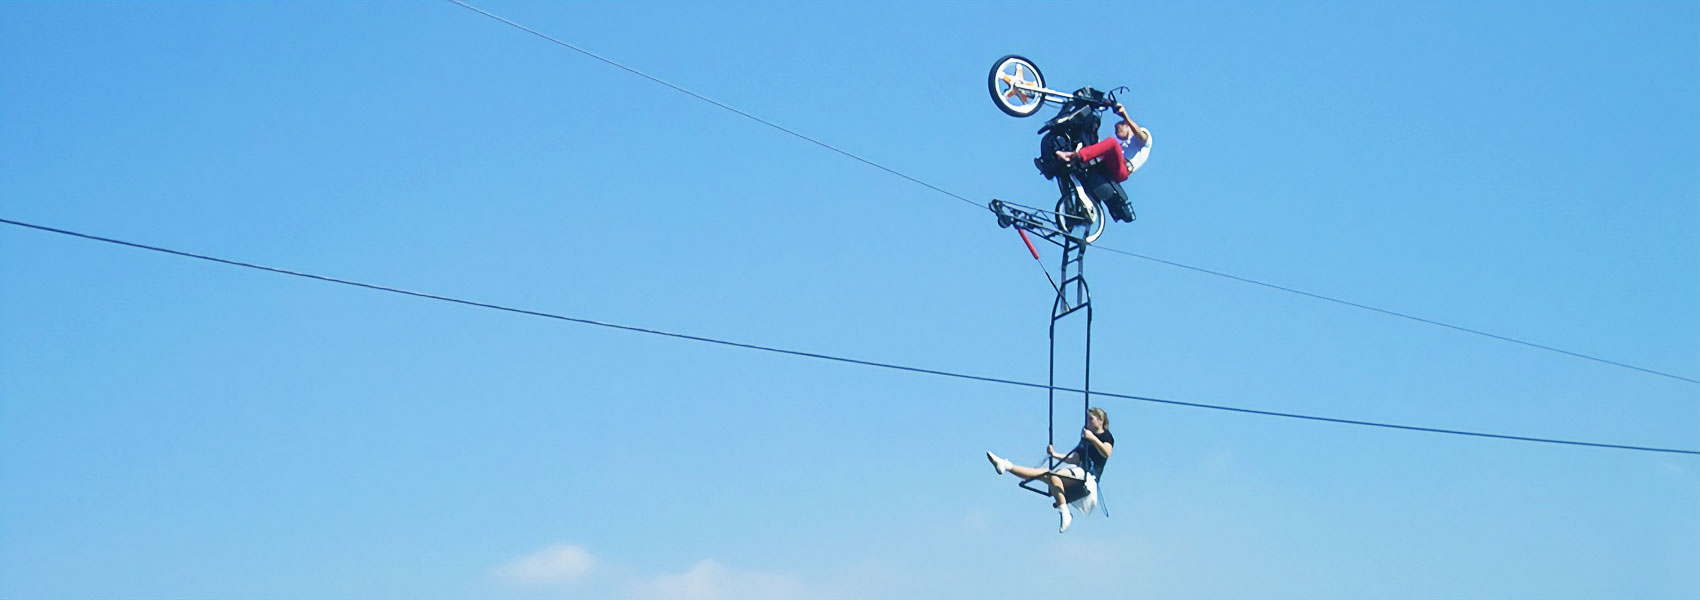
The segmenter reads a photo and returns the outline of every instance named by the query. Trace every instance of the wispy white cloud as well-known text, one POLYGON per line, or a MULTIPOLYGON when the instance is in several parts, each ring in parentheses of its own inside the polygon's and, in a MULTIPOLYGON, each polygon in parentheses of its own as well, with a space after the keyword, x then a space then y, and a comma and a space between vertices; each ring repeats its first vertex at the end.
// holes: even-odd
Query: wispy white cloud
POLYGON ((529 589, 535 592, 585 594, 619 600, 759 600, 856 598, 880 596, 873 590, 889 579, 879 569, 865 565, 834 577, 809 579, 798 575, 729 567, 713 559, 702 559, 683 571, 650 572, 598 558, 584 547, 563 542, 514 559, 493 569, 492 576, 506 587, 529 589))
POLYGON ((514 560, 497 568, 495 574, 497 578, 507 583, 522 586, 546 586, 577 583, 587 580, 598 570, 598 560, 582 547, 568 544, 561 544, 552 546, 514 560))
POLYGON ((633 582, 628 588, 631 600, 728 600, 732 599, 751 600, 768 600, 818 598, 823 595, 817 590, 813 590, 797 577, 756 571, 732 570, 712 560, 702 560, 683 573, 659 575, 633 582))
POLYGON ((960 524, 963 530, 976 533, 988 531, 991 520, 991 512, 982 508, 976 508, 965 512, 960 521, 960 524))
POLYGON ((1204 467, 1212 471, 1220 471, 1227 470, 1234 467, 1236 462, 1236 457, 1234 451, 1223 449, 1211 453, 1204 463, 1204 467))

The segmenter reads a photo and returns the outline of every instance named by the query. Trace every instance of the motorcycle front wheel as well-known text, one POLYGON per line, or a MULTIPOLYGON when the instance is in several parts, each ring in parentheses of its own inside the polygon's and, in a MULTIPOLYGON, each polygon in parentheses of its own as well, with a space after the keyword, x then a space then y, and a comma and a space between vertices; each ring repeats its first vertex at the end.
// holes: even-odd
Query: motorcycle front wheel
POLYGON ((989 92, 999 109, 1009 115, 1016 117, 1026 117, 1034 115, 1043 107, 1044 98, 1040 93, 1015 87, 1017 83, 1028 87, 1045 88, 1042 74, 1032 61, 1017 55, 1006 55, 995 62, 989 74, 989 92))

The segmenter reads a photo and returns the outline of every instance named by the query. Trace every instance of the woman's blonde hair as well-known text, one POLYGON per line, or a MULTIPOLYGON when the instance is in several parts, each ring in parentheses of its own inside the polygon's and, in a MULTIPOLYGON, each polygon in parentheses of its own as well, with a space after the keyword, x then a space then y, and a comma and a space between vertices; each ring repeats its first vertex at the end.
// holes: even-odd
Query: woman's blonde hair
POLYGON ((1109 426, 1109 420, 1106 412, 1102 408, 1092 407, 1087 411, 1092 415, 1097 416, 1107 430, 1109 426))

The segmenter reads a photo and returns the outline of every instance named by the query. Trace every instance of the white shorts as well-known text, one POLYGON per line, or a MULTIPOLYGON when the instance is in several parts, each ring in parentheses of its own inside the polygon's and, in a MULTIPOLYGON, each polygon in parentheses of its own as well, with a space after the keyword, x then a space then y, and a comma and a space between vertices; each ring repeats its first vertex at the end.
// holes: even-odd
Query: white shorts
POLYGON ((1083 481, 1087 479, 1087 475, 1083 468, 1078 465, 1064 462, 1065 463, 1059 463, 1056 467, 1049 469, 1049 472, 1078 481, 1083 481))
MULTIPOLYGON (((1068 503, 1083 514, 1089 515, 1094 511, 1097 505, 1097 483, 1095 478, 1078 465, 1070 463, 1060 463, 1049 471, 1065 478, 1083 482, 1087 493, 1083 496, 1068 503)), ((1065 486, 1069 483, 1065 480, 1065 486)))

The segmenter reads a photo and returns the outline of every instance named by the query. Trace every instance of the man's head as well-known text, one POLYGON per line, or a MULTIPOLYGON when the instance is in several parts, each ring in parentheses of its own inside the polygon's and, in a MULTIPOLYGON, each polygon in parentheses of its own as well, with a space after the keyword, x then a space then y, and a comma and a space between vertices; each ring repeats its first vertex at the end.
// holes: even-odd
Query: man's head
POLYGON ((1135 135, 1133 126, 1126 121, 1119 121, 1115 126, 1115 133, 1117 137, 1123 140, 1131 140, 1135 135))

